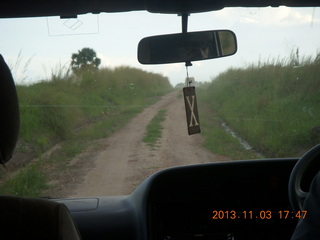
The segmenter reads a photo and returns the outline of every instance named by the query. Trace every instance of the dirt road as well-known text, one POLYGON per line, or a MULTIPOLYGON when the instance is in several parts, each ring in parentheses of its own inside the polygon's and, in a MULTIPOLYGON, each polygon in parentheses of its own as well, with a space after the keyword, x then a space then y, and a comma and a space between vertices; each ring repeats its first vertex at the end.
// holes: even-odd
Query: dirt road
POLYGON ((77 180, 65 187, 69 197, 103 196, 114 195, 123 195, 131 193, 135 188, 139 184, 148 176, 157 171, 168 167, 198 163, 211 162, 223 160, 223 157, 214 155, 209 151, 202 147, 203 140, 201 134, 189 136, 187 132, 183 99, 178 97, 179 92, 175 91, 167 95, 155 104, 147 108, 141 113, 133 119, 124 127, 116 132, 107 139, 102 139, 99 143, 103 148, 97 151, 85 154, 86 161, 85 168, 80 171, 78 175, 77 180), (143 142, 142 139, 146 131, 146 126, 155 115, 162 109, 167 110, 166 120, 163 123, 163 127, 162 137, 156 149, 152 149, 143 142))

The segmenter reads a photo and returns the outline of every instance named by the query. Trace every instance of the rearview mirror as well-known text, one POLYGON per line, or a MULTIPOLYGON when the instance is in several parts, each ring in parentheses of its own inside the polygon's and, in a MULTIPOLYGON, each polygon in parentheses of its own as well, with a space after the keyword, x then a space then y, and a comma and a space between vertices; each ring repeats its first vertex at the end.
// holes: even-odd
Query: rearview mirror
POLYGON ((143 64, 161 64, 165 63, 188 62, 217 58, 228 56, 235 54, 237 50, 237 43, 235 34, 231 31, 227 30, 218 30, 214 31, 193 32, 176 34, 164 35, 148 37, 141 40, 138 46, 138 61, 143 64))

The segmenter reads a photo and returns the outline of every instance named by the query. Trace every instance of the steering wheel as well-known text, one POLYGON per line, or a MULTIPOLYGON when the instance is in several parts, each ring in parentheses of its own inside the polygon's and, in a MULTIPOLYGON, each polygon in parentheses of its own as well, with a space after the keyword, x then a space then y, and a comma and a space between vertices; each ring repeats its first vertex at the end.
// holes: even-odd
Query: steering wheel
POLYGON ((294 167, 291 173, 289 180, 288 188, 289 198, 290 203, 295 213, 302 210, 303 204, 305 199, 308 194, 308 192, 302 190, 301 187, 302 180, 305 176, 305 172, 319 159, 320 155, 320 144, 311 149, 302 156, 298 161, 294 167))

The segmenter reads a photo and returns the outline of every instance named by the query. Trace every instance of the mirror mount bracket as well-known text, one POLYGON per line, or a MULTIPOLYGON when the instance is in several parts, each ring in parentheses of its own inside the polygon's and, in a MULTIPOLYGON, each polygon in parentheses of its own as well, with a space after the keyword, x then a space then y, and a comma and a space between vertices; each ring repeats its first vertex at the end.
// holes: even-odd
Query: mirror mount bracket
POLYGON ((192 66, 192 65, 191 61, 186 61, 185 64, 186 67, 192 66))
MULTIPOLYGON (((188 13, 183 13, 181 14, 182 22, 182 32, 183 34, 187 33, 188 25, 188 16, 190 16, 190 14, 188 13)), ((185 64, 186 68, 190 66, 192 66, 192 65, 191 61, 186 61, 185 64)))
POLYGON ((187 13, 183 13, 181 14, 182 20, 182 33, 187 33, 188 23, 188 16, 191 14, 187 13))

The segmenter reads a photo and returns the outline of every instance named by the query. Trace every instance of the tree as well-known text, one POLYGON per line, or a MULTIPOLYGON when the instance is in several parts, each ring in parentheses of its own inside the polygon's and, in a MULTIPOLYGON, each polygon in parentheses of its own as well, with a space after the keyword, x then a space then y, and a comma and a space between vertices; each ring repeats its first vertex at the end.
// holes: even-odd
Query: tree
POLYGON ((83 48, 82 50, 78 50, 78 53, 73 53, 71 59, 71 67, 74 72, 75 72, 81 69, 81 70, 88 69, 97 69, 101 62, 101 59, 96 57, 96 53, 93 49, 89 48, 83 48))

